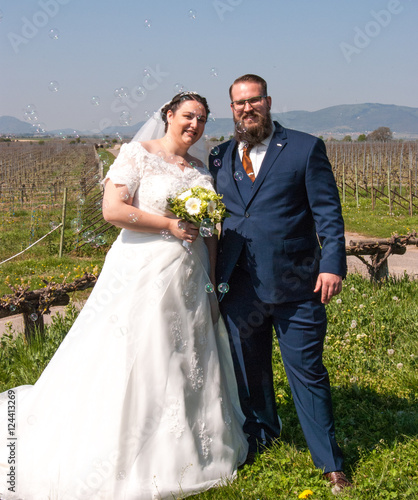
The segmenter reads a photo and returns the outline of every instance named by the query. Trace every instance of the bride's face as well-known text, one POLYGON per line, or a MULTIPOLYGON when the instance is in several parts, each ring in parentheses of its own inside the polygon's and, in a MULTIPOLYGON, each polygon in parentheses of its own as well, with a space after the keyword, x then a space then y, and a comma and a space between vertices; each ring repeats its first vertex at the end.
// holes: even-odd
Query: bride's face
POLYGON ((169 131, 173 138, 177 140, 179 139, 189 146, 193 145, 202 136, 205 126, 207 118, 205 108, 199 102, 192 100, 185 100, 173 115, 171 109, 167 113, 167 118, 169 125, 169 131))

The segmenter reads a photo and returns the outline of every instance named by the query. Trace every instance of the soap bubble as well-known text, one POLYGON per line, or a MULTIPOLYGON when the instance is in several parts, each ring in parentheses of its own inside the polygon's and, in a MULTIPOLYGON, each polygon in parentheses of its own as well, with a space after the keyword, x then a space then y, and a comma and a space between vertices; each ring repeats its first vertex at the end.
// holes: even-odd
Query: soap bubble
POLYGON ((82 235, 83 240, 87 243, 94 241, 95 237, 94 232, 92 231, 85 231, 82 235))
POLYGON ((136 223, 138 221, 138 217, 135 213, 131 213, 128 215, 128 219, 130 223, 136 223))
POLYGON ((176 94, 184 92, 186 90, 184 85, 180 83, 176 83, 173 88, 176 94))
POLYGON ((196 11, 192 9, 190 9, 188 13, 189 18, 194 20, 195 18, 196 20, 197 15, 196 11))
POLYGON ((117 480, 124 480, 126 477, 126 472, 122 470, 123 471, 118 472, 117 476, 116 477, 117 480))
POLYGON ((237 121, 235 125, 235 128, 238 133, 243 133, 247 131, 247 129, 242 121, 237 121))
POLYGON ((243 173, 239 171, 236 171, 234 174, 234 179, 237 181, 241 181, 244 177, 243 173))
POLYGON ((172 235, 170 231, 168 230, 161 230, 160 233, 162 237, 164 240, 168 240, 172 239, 172 235))
POLYGON ((215 159, 213 163, 215 165, 213 166, 220 167, 222 165, 222 161, 219 159, 215 159))
POLYGON ((35 127, 36 133, 43 134, 46 132, 46 125, 43 123, 37 123, 32 125, 35 127))
POLYGON ((218 286, 218 291, 221 293, 227 293, 229 290, 229 285, 226 283, 220 283, 218 286))
POLYGON ((48 35, 51 39, 57 40, 58 39, 60 34, 58 29, 54 28, 49 30, 48 35))
POLYGON ((210 154, 213 156, 217 156, 219 154, 220 150, 218 146, 216 146, 211 149, 210 154))
POLYGON ((17 310, 15 309, 17 309, 15 305, 14 306, 13 304, 9 306, 10 311, 11 311, 13 312, 17 310))
POLYGON ((38 319, 38 315, 36 313, 32 313, 30 316, 30 319, 34 322, 36 322, 38 319))
POLYGON ((166 157, 166 153, 162 150, 161 150, 157 152, 157 156, 158 156, 162 159, 164 160, 166 157))
POLYGON ((129 193, 128 189, 122 189, 120 192, 120 199, 123 201, 127 201, 129 198, 129 193))
POLYGON ((152 20, 146 19, 145 19, 144 23, 144 27, 146 28, 150 28, 152 24, 151 21, 152 20))
POLYGON ((145 89, 141 86, 136 86, 133 91, 134 96, 138 97, 136 98, 141 98, 145 96, 146 94, 146 93, 145 89))
POLYGON ((211 76, 216 77, 218 76, 218 72, 217 68, 213 67, 213 69, 212 67, 210 71, 211 75, 211 76))
POLYGON ((214 227, 212 222, 211 219, 203 219, 201 222, 199 230, 199 234, 203 237, 209 237, 213 236, 214 227))
POLYGON ((127 111, 122 111, 119 116, 119 121, 120 125, 125 126, 129 125, 132 121, 132 115, 127 111))
POLYGON ((100 104, 100 98, 98 96, 94 96, 90 99, 90 103, 94 106, 99 106, 100 104))
POLYGON ((58 223, 54 221, 50 221, 49 225, 51 229, 52 230, 56 229, 58 227, 58 223))
POLYGON ((197 168, 197 162, 193 161, 190 161, 189 163, 190 167, 195 168, 197 168))
POLYGON ((73 232, 77 233, 80 232, 83 226, 81 219, 73 219, 70 224, 71 228, 72 228, 73 232))
POLYGON ((58 92, 59 88, 59 83, 56 81, 50 81, 48 85, 48 89, 52 92, 58 92))
POLYGON ((106 237, 102 234, 100 234, 95 237, 94 242, 97 246, 101 246, 106 244, 106 237))
POLYGON ((119 98, 123 98, 128 96, 128 89, 125 87, 121 87, 116 89, 115 89, 114 93, 115 97, 119 98))
POLYGON ((208 293, 212 293, 214 292, 214 288, 213 284, 209 282, 205 286, 205 291, 208 293))

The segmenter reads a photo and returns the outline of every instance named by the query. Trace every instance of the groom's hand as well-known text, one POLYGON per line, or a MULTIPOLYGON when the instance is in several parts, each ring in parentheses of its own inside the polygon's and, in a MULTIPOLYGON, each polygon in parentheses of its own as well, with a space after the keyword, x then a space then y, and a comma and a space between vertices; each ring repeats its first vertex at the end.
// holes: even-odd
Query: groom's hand
POLYGON ((321 291, 321 302, 325 304, 329 303, 332 297, 340 293, 342 289, 342 277, 331 273, 320 273, 318 276, 315 288, 314 293, 321 291))

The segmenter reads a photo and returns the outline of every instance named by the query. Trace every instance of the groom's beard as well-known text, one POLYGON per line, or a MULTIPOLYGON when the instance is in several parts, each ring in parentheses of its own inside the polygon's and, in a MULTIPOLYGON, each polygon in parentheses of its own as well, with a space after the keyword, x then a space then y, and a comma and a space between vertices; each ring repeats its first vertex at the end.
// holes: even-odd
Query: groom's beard
POLYGON ((239 142, 246 142, 248 145, 253 146, 260 143, 271 134, 273 127, 270 110, 266 110, 264 115, 253 109, 252 110, 242 115, 240 120, 234 120, 235 124, 239 121, 241 124, 245 117, 251 116, 258 117, 257 123, 250 125, 245 131, 239 132, 237 131, 237 127, 235 127, 234 138, 239 142))

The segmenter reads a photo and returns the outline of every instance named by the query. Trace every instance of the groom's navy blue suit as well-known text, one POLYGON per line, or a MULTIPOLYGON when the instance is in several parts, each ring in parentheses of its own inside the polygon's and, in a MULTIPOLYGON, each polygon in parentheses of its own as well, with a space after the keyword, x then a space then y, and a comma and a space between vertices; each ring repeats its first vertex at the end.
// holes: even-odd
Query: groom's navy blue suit
POLYGON ((345 277, 346 267, 344 229, 338 192, 323 141, 308 134, 283 128, 275 121, 275 130, 259 172, 253 184, 243 169, 236 141, 232 140, 220 145, 220 155, 210 157, 210 169, 230 215, 223 224, 217 263, 217 281, 230 283, 230 290, 221 301, 220 306, 228 328, 242 407, 246 416, 245 431, 249 433, 250 450, 255 451, 261 442, 267 444, 280 435, 280 427, 277 417, 271 363, 273 326, 278 337, 284 364, 301 425, 315 464, 325 472, 342 470, 342 454, 335 440, 334 423, 328 374, 322 363, 323 343, 326 331, 326 313, 319 294, 312 293, 319 273, 331 273, 345 277))

